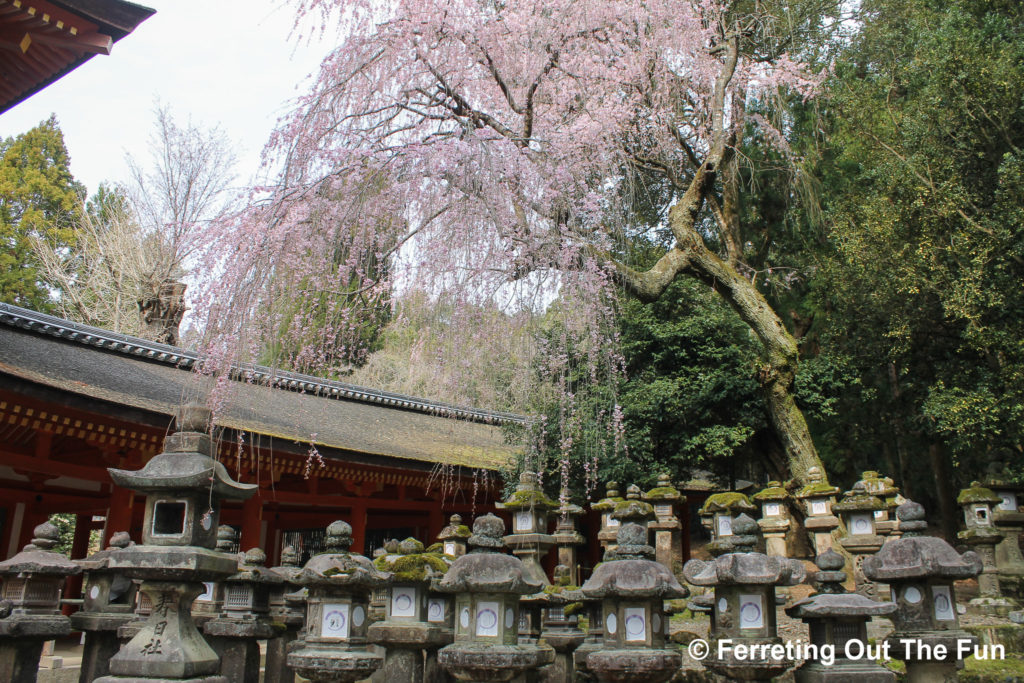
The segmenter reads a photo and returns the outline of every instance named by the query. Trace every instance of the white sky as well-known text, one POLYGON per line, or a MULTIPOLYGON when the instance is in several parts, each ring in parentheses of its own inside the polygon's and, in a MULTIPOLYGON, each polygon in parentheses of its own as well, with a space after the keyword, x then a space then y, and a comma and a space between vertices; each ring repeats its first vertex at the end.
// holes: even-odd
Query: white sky
POLYGON ((152 111, 157 100, 169 105, 176 121, 184 124, 190 116, 194 123, 207 126, 219 124, 238 147, 240 181, 255 175, 261 150, 277 120, 288 108, 288 101, 302 93, 332 41, 310 44, 292 36, 293 14, 280 0, 135 0, 158 11, 114 46, 110 56, 99 55, 36 95, 0 115, 0 138, 26 131, 56 113, 71 157, 72 174, 93 194, 100 181, 127 181, 126 151, 145 164, 154 119, 152 111))

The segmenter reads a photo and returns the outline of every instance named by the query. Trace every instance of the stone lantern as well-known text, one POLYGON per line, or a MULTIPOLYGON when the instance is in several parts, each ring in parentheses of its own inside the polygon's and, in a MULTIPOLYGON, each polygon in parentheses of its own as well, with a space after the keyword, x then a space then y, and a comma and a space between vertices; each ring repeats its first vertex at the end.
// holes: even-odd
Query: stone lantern
POLYGON ((119 573, 108 570, 108 558, 113 551, 128 547, 133 544, 127 532, 113 533, 108 549, 97 552, 77 562, 85 572, 82 609, 70 616, 73 629, 85 632, 81 669, 83 680, 91 681, 109 673, 108 661, 118 652, 120 645, 118 629, 133 619, 137 588, 133 581, 119 573))
POLYGON ((60 596, 66 577, 81 574, 81 567, 53 549, 59 540, 59 532, 53 524, 45 522, 34 528, 34 538, 21 552, 0 563, 0 575, 3 581, 0 608, 0 680, 16 683, 34 683, 37 679, 37 672, 44 642, 70 634, 71 624, 69 618, 61 614, 60 596))
POLYGON ((370 625, 367 639, 386 648, 386 657, 380 675, 384 681, 399 683, 418 683, 424 680, 424 650, 437 647, 445 643, 447 636, 443 614, 436 613, 437 607, 430 602, 429 591, 432 579, 442 577, 449 567, 440 555, 424 552, 424 545, 416 539, 408 538, 398 544, 397 553, 384 555, 374 560, 374 566, 382 572, 390 573, 392 577, 387 587, 386 618, 370 625), (430 609, 435 608, 435 621, 430 621, 430 609))
POLYGON ((579 568, 577 548, 587 543, 578 530, 578 520, 584 513, 583 508, 570 502, 568 488, 563 488, 560 497, 560 503, 557 513, 557 521, 555 531, 553 535, 557 549, 557 557, 558 565, 567 567, 570 573, 570 583, 574 585, 579 584, 579 568))
POLYGON ((271 621, 269 600, 271 591, 283 585, 284 579, 266 567, 266 555, 261 548, 252 548, 244 553, 243 560, 237 573, 224 579, 222 583, 224 597, 222 611, 218 617, 205 623, 204 630, 211 644, 221 657, 221 673, 232 682, 247 683, 259 683, 260 655, 258 640, 272 640, 280 634, 271 621))
POLYGON ((753 552, 756 542, 757 523, 743 513, 733 523, 735 552, 721 555, 710 561, 691 560, 684 565, 684 576, 693 585, 714 587, 713 608, 710 635, 710 653, 703 666, 716 673, 736 680, 767 680, 779 675, 794 664, 783 656, 776 656, 769 650, 776 645, 784 648, 782 639, 777 636, 775 586, 793 586, 803 581, 806 570, 800 561, 753 552), (756 646, 749 652, 750 657, 736 656, 742 646, 756 646), (720 646, 719 641, 731 641, 720 646))
POLYGON ((656 519, 648 524, 648 529, 654 532, 654 544, 656 560, 677 576, 681 576, 682 566, 682 525, 677 515, 678 507, 686 504, 686 498, 672 485, 670 476, 666 473, 658 475, 657 486, 646 493, 643 500, 653 506, 656 519))
POLYGON ((539 484, 538 474, 524 471, 520 474, 519 483, 516 489, 504 503, 498 503, 497 508, 508 510, 512 517, 512 533, 504 538, 505 544, 515 555, 521 559, 528 574, 532 578, 546 585, 549 581, 540 562, 554 543, 554 537, 548 533, 548 513, 559 507, 543 493, 539 484))
POLYGON ((759 492, 752 497, 755 503, 759 504, 761 508, 761 519, 757 521, 765 540, 765 551, 768 556, 788 557, 786 541, 786 535, 792 525, 791 519, 788 509, 789 494, 779 481, 770 481, 765 489, 759 492))
POLYGON ((995 548, 1004 538, 994 525, 994 510, 1002 502, 1002 498, 976 481, 970 487, 961 491, 956 502, 962 506, 966 529, 958 533, 958 538, 973 549, 982 560, 983 568, 978 578, 979 596, 970 601, 970 605, 980 611, 1001 616, 1005 616, 1016 607, 1015 602, 1001 595, 999 577, 995 557, 995 548))
MULTIPOLYGON (((194 601, 192 609, 194 622, 199 629, 203 628, 207 622, 215 618, 221 613, 224 597, 224 588, 222 583, 218 581, 203 581, 204 591, 194 601)), ((236 550, 240 534, 231 525, 219 525, 217 532, 216 550, 223 553, 237 558, 236 550)))
POLYGON ((264 683, 294 683, 294 673, 287 665, 287 654, 290 646, 295 640, 304 623, 306 598, 304 590, 296 580, 302 570, 299 553, 291 546, 285 546, 281 552, 281 566, 271 568, 283 581, 271 591, 269 603, 271 619, 284 627, 283 633, 267 642, 264 683))
POLYGON ((203 581, 214 581, 237 572, 237 558, 214 551, 222 498, 247 499, 258 487, 233 481, 222 464, 212 459, 213 443, 208 432, 211 411, 196 404, 183 407, 177 415, 178 431, 165 439, 163 452, 155 456, 139 471, 108 470, 115 485, 146 494, 142 544, 111 552, 107 567, 142 581, 140 591, 153 607, 147 621, 110 661, 111 675, 98 680, 104 683, 116 683, 131 680, 175 680, 204 677, 210 683, 226 680, 217 675, 220 660, 196 629, 190 610, 194 599, 203 592, 203 581))
POLYGON ((795 683, 825 683, 845 681, 854 681, 866 683, 895 683, 896 676, 894 672, 877 664, 864 650, 868 641, 867 625, 873 616, 889 617, 897 608, 893 602, 879 602, 855 593, 847 593, 843 586, 846 576, 843 557, 830 548, 815 559, 819 569, 814 578, 818 592, 786 609, 787 615, 803 620, 809 627, 811 648, 807 651, 817 653, 807 657, 805 663, 794 672, 795 683), (830 649, 834 657, 825 655, 826 648, 830 649))
POLYGON ((299 675, 317 683, 349 683, 367 678, 383 664, 383 656, 366 649, 368 622, 369 596, 374 589, 384 586, 390 575, 378 571, 367 557, 348 552, 352 542, 352 530, 349 524, 340 520, 332 523, 326 528, 325 551, 312 557, 294 580, 308 589, 306 625, 301 647, 289 653, 287 659, 289 666, 299 675))
POLYGON ((805 516, 804 526, 809 534, 813 537, 815 555, 821 554, 832 547, 832 532, 839 527, 840 521, 833 513, 832 507, 835 503, 835 497, 841 490, 827 483, 820 468, 815 466, 808 469, 807 474, 808 483, 793 496, 803 504, 805 516))
POLYGON ((504 525, 501 519, 489 514, 474 520, 473 534, 469 540, 470 552, 454 562, 443 579, 436 584, 440 592, 455 593, 455 642, 441 649, 438 655, 439 664, 459 681, 509 681, 521 673, 551 663, 555 657, 551 647, 534 644, 519 644, 519 596, 537 593, 544 583, 531 578, 519 558, 501 553, 504 525))
POLYGON ((831 508, 841 516, 848 534, 838 542, 854 557, 854 578, 857 592, 870 597, 883 596, 888 592, 884 586, 877 586, 865 578, 862 568, 862 563, 865 557, 876 553, 883 545, 884 539, 876 533, 874 512, 884 509, 884 503, 876 497, 869 494, 862 482, 857 482, 851 491, 846 492, 843 499, 831 508))
POLYGON ((577 586, 572 583, 570 569, 564 565, 557 565, 554 571, 554 582, 539 595, 543 603, 542 638, 555 652, 554 662, 540 670, 539 680, 543 683, 558 683, 575 680, 574 661, 574 653, 584 640, 585 635, 578 625, 577 611, 583 607, 583 595, 577 586))
POLYGON ((441 552, 446 555, 455 558, 462 556, 466 553, 467 541, 471 534, 468 526, 464 525, 461 515, 456 514, 451 515, 449 525, 444 528, 437 537, 438 541, 442 544, 441 548, 441 552))
POLYGON ((587 669, 600 681, 630 681, 657 683, 669 680, 681 667, 681 655, 677 650, 666 648, 669 621, 662 608, 665 600, 686 597, 687 593, 669 569, 654 561, 654 550, 647 542, 647 531, 641 524, 626 520, 619 529, 615 548, 582 587, 581 592, 590 599, 602 600, 603 647, 587 656, 587 669))
POLYGON ((1024 486, 1010 482, 1002 475, 997 464, 983 484, 1002 500, 994 509, 993 522, 1003 537, 995 548, 995 559, 1002 591, 1019 599, 1024 599, 1024 557, 1021 552, 1019 540, 1024 527, 1024 486))
POLYGON ((863 471, 860 481, 864 483, 866 491, 882 501, 883 509, 874 511, 876 533, 885 539, 896 538, 900 535, 898 528, 898 521, 895 516, 895 509, 905 500, 900 494, 892 479, 888 477, 884 477, 875 471, 863 471))
POLYGON ((736 492, 724 492, 714 494, 708 497, 699 512, 702 524, 711 533, 712 541, 705 547, 712 557, 733 552, 733 522, 739 515, 744 514, 750 516, 756 514, 757 509, 744 494, 736 492))
POLYGON ((982 570, 982 561, 972 550, 960 555, 944 539, 922 535, 926 526, 924 508, 909 500, 897 508, 897 516, 903 533, 900 539, 886 543, 877 554, 864 560, 863 569, 869 579, 889 584, 893 601, 898 605, 891 618, 896 629, 887 639, 891 656, 907 662, 907 683, 957 680, 956 671, 960 666, 960 647, 973 647, 978 639, 959 628, 954 581, 976 577, 982 570))
POLYGON ((613 516, 615 506, 624 500, 620 495, 617 482, 609 481, 606 486, 606 494, 604 498, 591 505, 591 509, 600 513, 601 517, 601 527, 597 536, 604 552, 608 551, 609 547, 614 545, 620 521, 613 516))

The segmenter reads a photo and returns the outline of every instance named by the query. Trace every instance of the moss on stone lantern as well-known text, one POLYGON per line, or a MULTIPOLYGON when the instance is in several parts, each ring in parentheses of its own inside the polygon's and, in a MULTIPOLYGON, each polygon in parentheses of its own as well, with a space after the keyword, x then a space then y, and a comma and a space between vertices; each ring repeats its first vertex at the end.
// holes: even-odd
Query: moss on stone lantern
POLYGON ((601 527, 598 533, 598 539, 604 551, 614 544, 620 522, 613 515, 616 505, 625 499, 620 495, 618 482, 609 481, 606 486, 606 492, 605 497, 594 503, 589 507, 601 515, 601 527))
POLYGON ((466 553, 467 542, 471 534, 469 527, 464 524, 461 516, 457 514, 452 514, 448 525, 442 529, 437 538, 441 545, 440 552, 454 559, 463 555, 466 553))
POLYGON ((703 526, 709 530, 712 536, 712 540, 705 549, 713 556, 733 552, 733 522, 740 514, 751 515, 756 514, 757 509, 746 495, 738 492, 724 492, 714 494, 708 497, 699 512, 703 526))
POLYGON ((831 485, 825 480, 824 475, 820 468, 815 466, 808 469, 807 476, 807 484, 800 489, 794 494, 794 498, 800 501, 804 507, 805 518, 804 525, 809 534, 813 537, 815 554, 821 554, 832 547, 832 532, 839 527, 840 521, 833 513, 832 508, 835 502, 835 496, 840 493, 840 489, 831 485))
POLYGON ((863 482, 857 482, 851 491, 846 492, 843 499, 831 508, 841 516, 848 534, 839 543, 854 557, 854 577, 857 592, 869 597, 884 596, 888 592, 886 587, 874 584, 865 577, 862 568, 864 558, 878 552, 885 540, 876 533, 874 513, 886 507, 882 501, 868 492, 863 482))
POLYGON ((975 551, 982 560, 983 568, 978 578, 979 595, 969 603, 972 608, 985 613, 1005 616, 1017 607, 1017 603, 1001 594, 998 570, 996 562, 996 548, 1003 539, 1003 535, 994 524, 995 509, 1002 503, 1002 498, 975 480, 970 487, 961 491, 956 502, 962 506, 966 529, 958 533, 958 538, 975 551))

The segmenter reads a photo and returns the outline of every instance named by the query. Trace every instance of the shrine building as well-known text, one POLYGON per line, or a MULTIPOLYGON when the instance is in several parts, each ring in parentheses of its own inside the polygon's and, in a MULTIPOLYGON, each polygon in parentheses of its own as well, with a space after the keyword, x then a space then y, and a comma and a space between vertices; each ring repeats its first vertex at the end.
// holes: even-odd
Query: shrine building
MULTIPOLYGON (((370 552, 387 538, 434 539, 454 512, 466 518, 492 509, 501 492, 497 471, 516 457, 516 448, 508 443, 504 431, 525 423, 522 416, 464 408, 256 366, 243 366, 224 384, 222 408, 216 412, 218 458, 236 480, 259 485, 259 493, 244 503, 225 503, 220 521, 241 529, 240 549, 261 546, 274 564, 284 544, 300 545, 305 556, 316 551, 325 526, 337 518, 352 523, 356 552, 370 552)), ((128 530, 134 539, 140 540, 144 498, 112 484, 106 468, 138 469, 161 449, 163 440, 174 428, 172 415, 183 402, 206 399, 215 381, 194 371, 200 359, 193 351, 122 335, 0 303, 0 557, 11 557, 27 543, 33 528, 53 513, 74 513, 77 520, 72 557, 85 557, 90 529, 101 529, 103 543, 115 531, 128 530)))
POLYGON ((0 0, 0 109, 2 113, 77 68, 96 55, 109 55, 115 43, 136 29, 140 23, 154 14, 155 10, 122 0, 0 0))

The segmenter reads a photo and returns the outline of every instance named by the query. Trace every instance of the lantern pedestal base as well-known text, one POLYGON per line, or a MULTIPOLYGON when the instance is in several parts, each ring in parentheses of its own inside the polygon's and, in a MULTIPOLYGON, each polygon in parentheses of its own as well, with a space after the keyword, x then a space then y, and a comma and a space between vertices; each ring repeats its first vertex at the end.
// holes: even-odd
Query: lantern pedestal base
POLYGON ((795 683, 846 683, 850 681, 856 681, 860 683, 896 683, 896 673, 870 661, 837 660, 831 667, 818 662, 808 662, 794 671, 794 677, 795 683))
POLYGON ((438 661, 456 680, 474 683, 486 683, 510 681, 523 672, 549 664, 554 661, 554 651, 551 647, 528 645, 524 646, 494 645, 478 643, 457 643, 444 647, 438 654, 438 661))
POLYGON ((645 683, 662 683, 669 680, 680 669, 682 662, 681 653, 665 650, 631 649, 621 649, 619 650, 603 650, 589 654, 587 660, 588 669, 601 683, 631 683, 641 681, 645 683))
POLYGON ((358 651, 344 651, 345 643, 310 643, 287 656, 287 661, 289 666, 295 673, 316 683, 352 683, 368 678, 384 664, 384 656, 364 650, 358 651))

